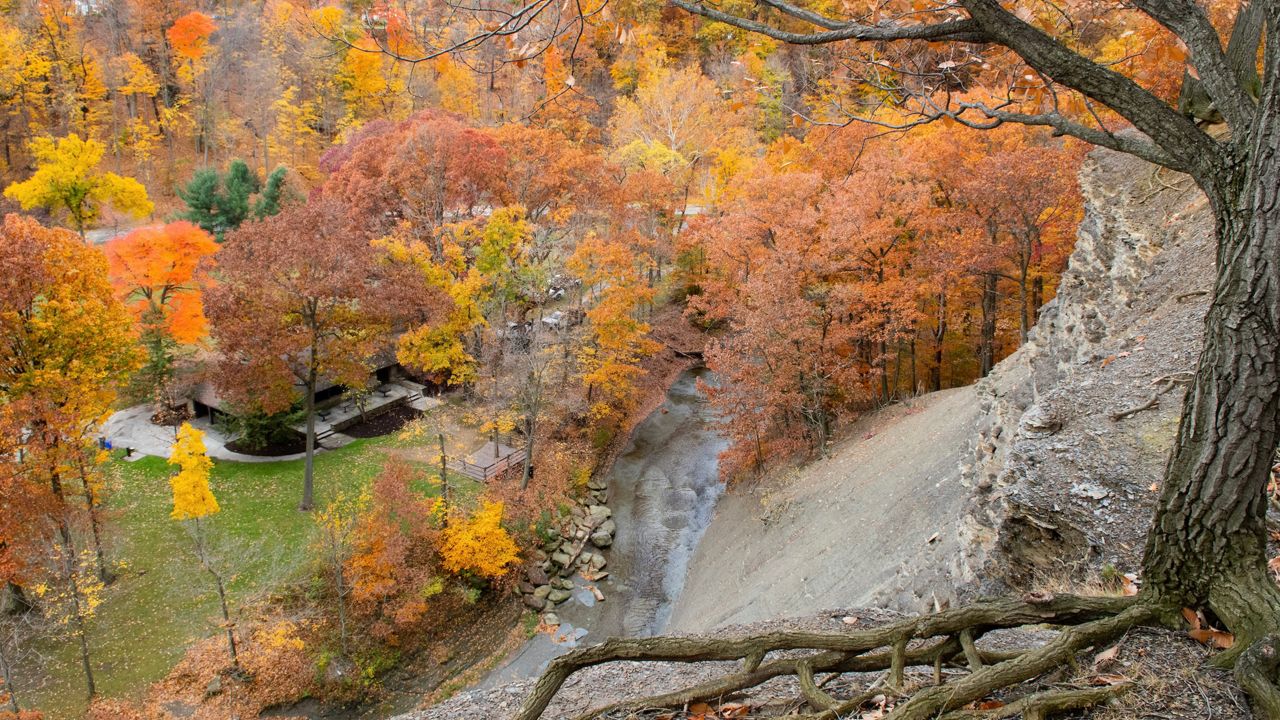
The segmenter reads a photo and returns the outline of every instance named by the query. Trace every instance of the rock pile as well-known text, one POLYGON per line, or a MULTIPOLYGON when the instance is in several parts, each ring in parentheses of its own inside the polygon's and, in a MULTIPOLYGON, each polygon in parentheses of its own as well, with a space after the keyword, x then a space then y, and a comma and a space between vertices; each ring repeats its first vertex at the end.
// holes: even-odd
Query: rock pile
POLYGON ((586 494, 576 502, 567 516, 561 518, 556 536, 533 554, 532 559, 525 569, 525 579, 517 585, 525 606, 543 614, 543 621, 549 625, 558 625, 558 619, 553 612, 555 607, 571 598, 575 585, 572 577, 576 572, 589 581, 599 580, 608 576, 604 551, 612 545, 617 529, 609 507, 607 483, 602 479, 593 478, 588 484, 586 494))

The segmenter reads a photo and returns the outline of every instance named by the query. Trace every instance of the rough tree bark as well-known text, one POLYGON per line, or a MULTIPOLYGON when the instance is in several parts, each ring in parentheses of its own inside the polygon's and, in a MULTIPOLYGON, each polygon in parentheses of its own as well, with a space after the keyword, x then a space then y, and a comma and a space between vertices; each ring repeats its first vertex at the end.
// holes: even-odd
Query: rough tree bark
MULTIPOLYGON (((1280 626, 1280 593, 1266 571, 1266 491, 1280 420, 1280 175, 1280 95, 1275 66, 1271 68, 1247 155, 1229 162, 1208 191, 1217 218, 1218 270, 1212 303, 1206 318, 1204 344, 1193 384, 1188 393, 1146 550, 1143 584, 1170 606, 1208 606, 1246 645, 1280 626)), ((1278 39, 1269 32, 1269 56, 1275 58, 1278 39)), ((1280 15, 1271 2, 1272 23, 1280 15)))

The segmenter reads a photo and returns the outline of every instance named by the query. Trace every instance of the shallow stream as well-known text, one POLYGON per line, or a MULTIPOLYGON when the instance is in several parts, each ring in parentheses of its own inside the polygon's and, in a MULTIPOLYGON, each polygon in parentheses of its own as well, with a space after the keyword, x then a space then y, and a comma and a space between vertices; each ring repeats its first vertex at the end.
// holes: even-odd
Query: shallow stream
POLYGON ((607 554, 609 577, 596 584, 606 600, 598 603, 580 576, 573 597, 555 609, 563 625, 555 637, 539 634, 480 684, 487 687, 538 675, 551 659, 581 644, 593 644, 614 636, 639 637, 662 633, 683 587, 689 562, 710 521, 722 488, 718 473, 718 458, 729 443, 716 432, 713 413, 696 381, 713 382, 713 377, 705 368, 684 372, 669 390, 665 401, 636 428, 627 447, 615 462, 608 476, 609 506, 617 523, 617 535, 607 554))

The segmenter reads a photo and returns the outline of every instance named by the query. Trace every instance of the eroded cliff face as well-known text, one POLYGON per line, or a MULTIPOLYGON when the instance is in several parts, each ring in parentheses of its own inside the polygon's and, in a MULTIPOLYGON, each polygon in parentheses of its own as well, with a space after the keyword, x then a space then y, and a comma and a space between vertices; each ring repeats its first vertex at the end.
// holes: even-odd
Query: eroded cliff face
POLYGON ((982 413, 962 475, 974 491, 961 535, 967 553, 961 572, 981 591, 1028 587, 1080 579, 1109 564, 1124 573, 1137 568, 1168 450, 1174 440, 1187 380, 1199 354, 1203 322, 1213 278, 1214 252, 1212 221, 1203 196, 1185 179, 1126 156, 1099 150, 1090 155, 1080 177, 1087 210, 1055 300, 1046 305, 1028 343, 1004 361, 976 388, 982 413))

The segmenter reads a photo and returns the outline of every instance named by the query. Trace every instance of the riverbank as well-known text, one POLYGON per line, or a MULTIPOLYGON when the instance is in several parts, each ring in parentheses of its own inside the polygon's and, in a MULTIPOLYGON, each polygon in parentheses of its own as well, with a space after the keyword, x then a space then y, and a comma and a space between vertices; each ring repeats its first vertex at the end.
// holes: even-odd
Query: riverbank
POLYGON ((686 578, 689 561, 709 522, 722 489, 718 469, 718 457, 728 444, 716 431, 711 411, 697 383, 711 379, 705 368, 682 371, 658 405, 638 424, 604 476, 610 520, 616 529, 607 552, 606 573, 572 574, 567 598, 553 608, 556 630, 535 636, 477 686, 484 689, 539 675, 550 660, 579 645, 595 643, 612 636, 645 636, 663 632, 686 578))
POLYGON ((675 608, 670 630, 685 633, 710 632, 728 625, 755 623, 780 617, 808 615, 838 607, 877 606, 908 612, 931 611, 953 599, 957 583, 951 567, 964 552, 958 537, 970 491, 962 482, 961 465, 979 413, 972 386, 927 394, 868 414, 849 427, 827 456, 799 467, 781 468, 760 479, 739 482, 728 490, 692 563, 689 581, 675 608))

